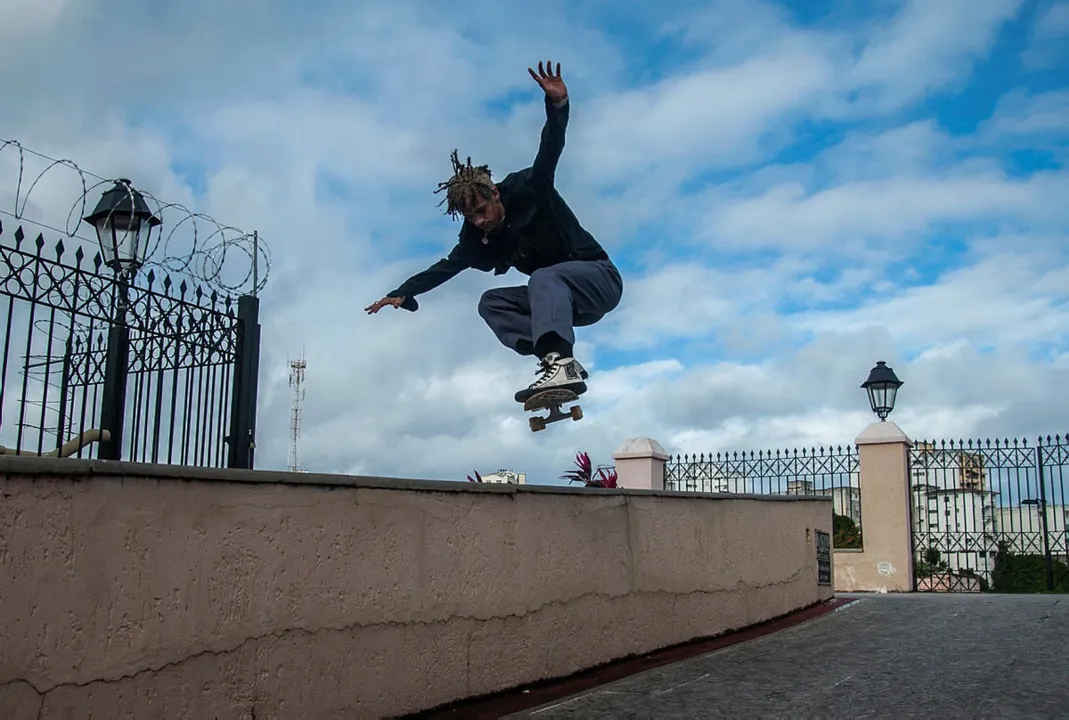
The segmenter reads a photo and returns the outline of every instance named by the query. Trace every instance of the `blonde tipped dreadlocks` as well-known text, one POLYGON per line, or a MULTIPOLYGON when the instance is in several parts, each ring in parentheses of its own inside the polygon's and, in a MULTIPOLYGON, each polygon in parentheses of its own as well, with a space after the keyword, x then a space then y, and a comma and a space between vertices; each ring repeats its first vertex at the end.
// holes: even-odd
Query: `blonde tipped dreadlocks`
POLYGON ((465 165, 459 162, 458 153, 455 149, 450 156, 455 174, 450 180, 440 183, 435 193, 446 190, 446 196, 438 206, 448 202, 446 212, 454 218, 462 214, 476 199, 476 195, 485 198, 491 198, 494 187, 491 177, 491 171, 487 165, 473 166, 469 156, 465 165))

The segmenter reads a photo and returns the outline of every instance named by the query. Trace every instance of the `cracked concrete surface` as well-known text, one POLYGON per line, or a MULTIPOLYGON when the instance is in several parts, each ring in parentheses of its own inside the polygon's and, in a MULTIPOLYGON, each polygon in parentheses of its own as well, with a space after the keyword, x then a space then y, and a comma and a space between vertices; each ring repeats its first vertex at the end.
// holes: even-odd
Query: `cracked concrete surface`
POLYGON ((5 717, 16 719, 27 719, 40 717, 42 706, 42 695, 30 683, 18 680, 0 684, 0 705, 5 717))
POLYGON ((815 548, 805 541, 805 529, 830 525, 830 503, 681 498, 625 493, 458 492, 449 484, 417 489, 176 481, 172 478, 97 477, 80 482, 60 477, 24 477, 10 473, 0 481, 0 570, 12 581, 0 587, 0 704, 13 720, 70 716, 266 718, 305 712, 310 716, 363 717, 398 714, 576 671, 608 660, 763 620, 830 597, 830 589, 816 587, 815 548))

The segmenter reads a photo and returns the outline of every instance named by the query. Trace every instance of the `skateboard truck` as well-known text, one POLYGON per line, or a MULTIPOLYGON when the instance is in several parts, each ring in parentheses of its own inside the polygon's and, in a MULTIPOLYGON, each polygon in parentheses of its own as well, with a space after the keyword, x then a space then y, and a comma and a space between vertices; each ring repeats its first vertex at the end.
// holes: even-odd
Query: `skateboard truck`
POLYGON ((544 429, 548 424, 571 417, 572 421, 578 421, 583 417, 582 408, 578 405, 572 406, 568 412, 561 412, 561 405, 578 400, 578 395, 571 391, 563 389, 550 389, 538 393, 528 398, 524 404, 524 411, 531 411, 541 409, 549 409, 549 414, 543 417, 533 417, 528 420, 533 433, 544 429))

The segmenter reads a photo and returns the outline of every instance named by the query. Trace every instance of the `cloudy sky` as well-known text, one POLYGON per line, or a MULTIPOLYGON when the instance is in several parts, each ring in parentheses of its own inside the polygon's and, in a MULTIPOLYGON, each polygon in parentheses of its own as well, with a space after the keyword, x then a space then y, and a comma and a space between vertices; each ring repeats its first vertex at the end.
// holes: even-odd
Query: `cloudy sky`
POLYGON ((1069 2, 1006 0, 634 2, 542 0, 538 3, 321 0, 307 7, 275 1, 3 0, 0 14, 0 136, 103 175, 130 177, 141 188, 261 235, 271 250, 270 279, 262 294, 263 333, 257 465, 286 467, 290 400, 287 360, 303 352, 308 362, 301 464, 311 471, 450 479, 506 467, 528 473, 529 482, 555 483, 581 449, 601 465, 627 436, 653 436, 671 453, 850 443, 872 418, 860 384, 876 360, 886 360, 905 382, 893 418, 913 437, 984 437, 1065 433, 1069 395, 1069 171, 1069 2), (577 356, 592 372, 582 420, 533 434, 512 394, 535 378, 535 365, 500 346, 475 311, 482 290, 526 279, 469 271, 422 298, 418 313, 388 309, 369 317, 361 309, 450 250, 459 227, 440 210, 434 187, 449 176, 452 148, 503 175, 532 162, 544 116, 540 92, 526 70, 544 58, 560 62, 573 107, 557 188, 625 273, 625 300, 602 324, 578 332, 577 356))

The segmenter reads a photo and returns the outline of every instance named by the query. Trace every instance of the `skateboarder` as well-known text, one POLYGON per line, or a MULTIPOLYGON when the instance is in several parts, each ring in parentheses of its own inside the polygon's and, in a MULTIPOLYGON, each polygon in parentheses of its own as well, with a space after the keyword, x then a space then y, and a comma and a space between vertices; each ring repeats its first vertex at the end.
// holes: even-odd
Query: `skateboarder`
POLYGON ((449 254, 365 309, 371 315, 388 305, 412 311, 419 309, 415 296, 433 290, 468 267, 501 275, 513 267, 530 278, 526 285, 491 289, 480 297, 478 312, 502 344, 523 356, 534 355, 539 361, 537 380, 514 396, 522 403, 537 391, 561 387, 582 395, 589 374, 573 356, 574 327, 592 325, 618 306, 624 290, 621 275, 599 243, 580 224, 554 186, 555 171, 564 145, 570 106, 568 92, 557 67, 539 62, 538 72, 527 70, 545 92, 546 120, 533 166, 506 175, 499 183, 492 183, 490 167, 461 163, 455 150, 452 154, 454 177, 438 186, 437 192, 446 191, 447 212, 453 217, 464 216, 457 243, 449 254))

